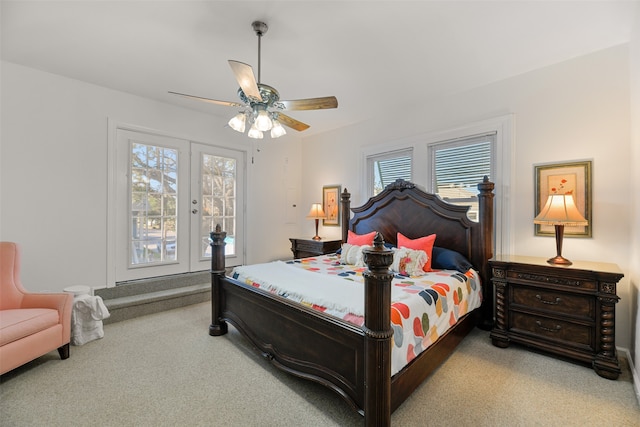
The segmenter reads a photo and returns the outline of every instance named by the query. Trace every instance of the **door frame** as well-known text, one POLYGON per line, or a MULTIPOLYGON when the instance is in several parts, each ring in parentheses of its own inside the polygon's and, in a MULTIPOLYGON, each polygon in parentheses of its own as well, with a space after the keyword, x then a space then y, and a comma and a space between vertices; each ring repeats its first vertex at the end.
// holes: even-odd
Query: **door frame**
MULTIPOLYGON (((116 267, 117 257, 116 236, 117 201, 117 160, 118 130, 138 132, 147 134, 184 140, 194 143, 238 151, 242 153, 244 158, 243 171, 244 195, 241 201, 244 218, 241 225, 244 231, 243 236, 243 252, 239 255, 242 260, 246 259, 247 236, 246 231, 247 225, 246 214, 248 173, 246 160, 248 155, 246 149, 204 143, 188 137, 128 123, 108 118, 107 143, 107 209, 106 238, 107 246, 106 269, 106 288, 116 287, 116 267)), ((191 149, 189 145, 189 156, 191 149)))

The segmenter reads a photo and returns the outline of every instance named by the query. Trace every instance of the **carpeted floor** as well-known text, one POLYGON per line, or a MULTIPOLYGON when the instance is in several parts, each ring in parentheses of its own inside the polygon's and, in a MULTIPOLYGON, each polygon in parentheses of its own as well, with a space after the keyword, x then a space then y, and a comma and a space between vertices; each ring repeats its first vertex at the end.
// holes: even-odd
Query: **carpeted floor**
MULTIPOLYGON (((226 337, 209 337, 210 304, 204 303, 105 326, 105 338, 72 349, 70 359, 62 362, 54 352, 2 376, 0 380, 0 425, 7 426, 285 426, 359 426, 364 422, 340 397, 322 386, 280 372, 250 349, 243 337, 232 328, 226 337)), ((392 416, 392 424, 402 426, 640 426, 640 413, 628 367, 625 362, 623 375, 616 382, 600 378, 592 369, 529 351, 517 346, 501 349, 492 346, 487 332, 475 329, 462 343, 455 352, 392 416)))

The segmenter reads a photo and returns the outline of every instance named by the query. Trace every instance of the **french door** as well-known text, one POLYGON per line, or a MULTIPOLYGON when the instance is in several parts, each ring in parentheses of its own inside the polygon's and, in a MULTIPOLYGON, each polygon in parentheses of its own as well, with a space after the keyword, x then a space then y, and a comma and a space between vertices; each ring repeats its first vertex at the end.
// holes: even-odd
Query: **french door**
POLYGON ((243 264, 244 220, 244 154, 238 151, 213 147, 201 144, 191 143, 191 150, 191 260, 191 271, 204 270, 210 268, 211 253, 210 240, 210 233, 218 224, 227 233, 225 251, 225 264, 231 266, 243 264))
POLYGON ((244 219, 244 153, 190 142, 182 139, 126 130, 117 129, 116 167, 115 274, 116 282, 181 273, 206 270, 210 267, 209 233, 218 223, 227 233, 226 254, 229 266, 243 263, 244 219))

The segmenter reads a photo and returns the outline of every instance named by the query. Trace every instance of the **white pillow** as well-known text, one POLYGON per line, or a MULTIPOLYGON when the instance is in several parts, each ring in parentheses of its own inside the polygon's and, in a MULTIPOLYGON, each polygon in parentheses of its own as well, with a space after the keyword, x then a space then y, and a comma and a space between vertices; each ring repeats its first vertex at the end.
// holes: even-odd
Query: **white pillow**
POLYGON ((423 269, 428 259, 426 252, 422 250, 415 250, 406 248, 393 248, 393 262, 390 268, 392 272, 410 276, 421 276, 425 274, 423 269))
POLYGON ((341 256, 341 264, 346 264, 353 265, 359 267, 363 267, 364 263, 362 250, 365 248, 369 248, 369 246, 358 246, 345 243, 342 245, 341 256))

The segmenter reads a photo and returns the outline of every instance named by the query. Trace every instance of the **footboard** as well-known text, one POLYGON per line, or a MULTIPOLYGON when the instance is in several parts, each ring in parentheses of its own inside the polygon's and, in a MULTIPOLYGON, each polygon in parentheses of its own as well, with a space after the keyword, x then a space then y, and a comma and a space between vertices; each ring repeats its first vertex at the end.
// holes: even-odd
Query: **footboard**
POLYGON ((391 369, 390 350, 392 332, 390 328, 390 284, 392 276, 387 270, 392 260, 391 252, 383 248, 380 240, 379 248, 370 250, 365 257, 370 269, 365 276, 365 326, 362 328, 225 276, 224 269, 224 239, 227 235, 218 227, 211 233, 213 254, 212 263, 212 323, 209 328, 210 336, 224 335, 227 331, 227 321, 235 327, 275 366, 292 374, 318 382, 335 391, 347 401, 355 410, 364 415, 367 423, 388 420, 384 425, 390 424, 390 373, 391 369))

